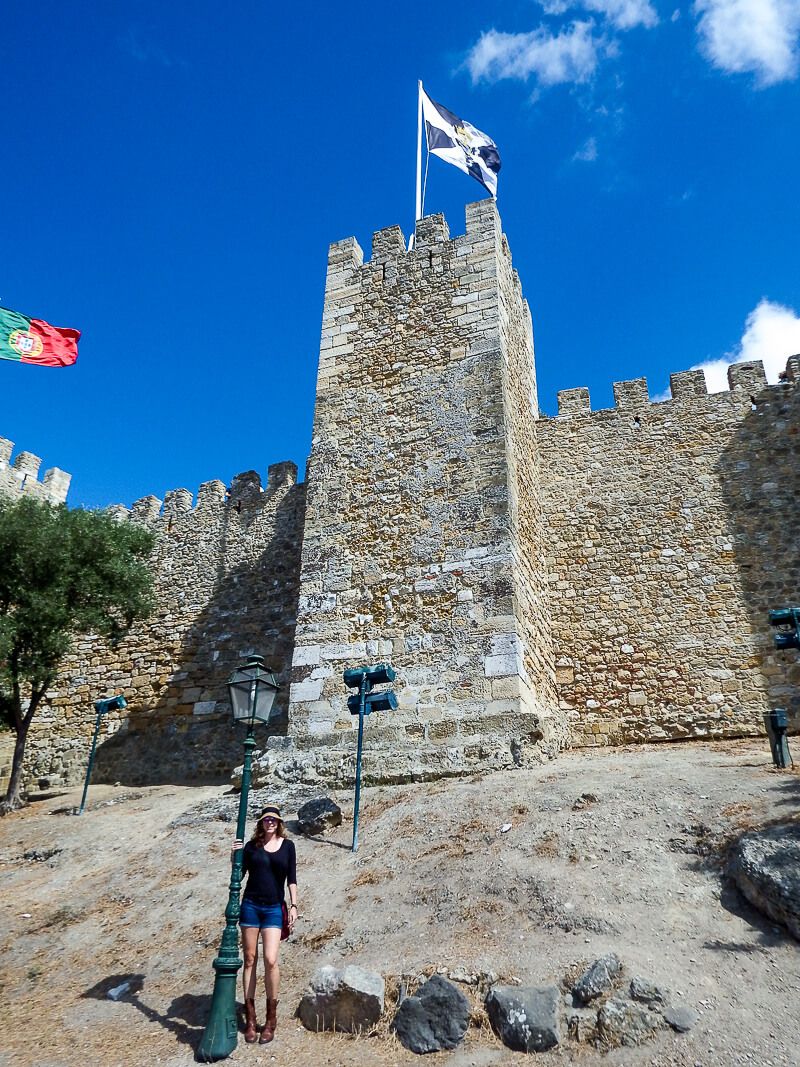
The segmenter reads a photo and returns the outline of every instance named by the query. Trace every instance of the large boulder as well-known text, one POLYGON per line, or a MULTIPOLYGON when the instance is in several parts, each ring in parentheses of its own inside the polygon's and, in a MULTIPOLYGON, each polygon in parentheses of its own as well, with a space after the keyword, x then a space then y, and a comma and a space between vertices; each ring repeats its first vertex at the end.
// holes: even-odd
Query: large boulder
POLYGON ((557 1045, 560 1039, 559 1022, 561 995, 555 986, 532 988, 496 985, 491 990, 485 1003, 490 1022, 497 1035, 506 1046, 514 1050, 528 1053, 544 1051, 557 1045))
POLYGON ((405 1048, 420 1054, 453 1049, 462 1041, 469 1025, 470 1009, 467 999, 454 985, 439 975, 434 975, 418 989, 415 995, 404 998, 400 1004, 392 1024, 398 1038, 405 1048))
POLYGON ((587 1004, 612 988, 614 979, 622 970, 621 964, 617 956, 611 953, 595 961, 584 973, 573 988, 573 995, 580 1004, 587 1004))
POLYGON ((342 821, 342 815, 340 807, 331 799, 327 797, 320 797, 307 802, 300 807, 297 813, 298 828, 301 833, 312 835, 319 834, 330 828, 340 825, 342 821))
POLYGON ((753 906, 773 920, 785 925, 796 939, 800 939, 800 822, 794 821, 773 826, 743 835, 732 850, 727 872, 742 893, 753 906))
POLYGON ((374 1026, 381 1017, 384 1006, 385 983, 382 976, 355 966, 346 966, 342 969, 331 966, 323 966, 313 975, 308 989, 301 999, 297 1013, 304 1026, 311 1031, 334 1030, 354 1032, 374 1026))

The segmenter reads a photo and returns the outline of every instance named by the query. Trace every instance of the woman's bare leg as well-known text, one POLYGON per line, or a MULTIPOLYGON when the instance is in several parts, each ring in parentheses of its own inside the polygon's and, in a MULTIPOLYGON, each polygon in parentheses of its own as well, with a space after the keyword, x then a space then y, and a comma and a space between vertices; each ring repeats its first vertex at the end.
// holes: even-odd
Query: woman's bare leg
POLYGON ((243 973, 243 990, 245 1000, 255 998, 257 985, 256 970, 259 934, 259 929, 252 927, 242 927, 243 956, 244 960, 243 973))
POLYGON ((265 987, 267 999, 278 1000, 279 980, 279 969, 278 960, 281 932, 280 928, 265 928, 262 932, 263 951, 265 968, 265 987))

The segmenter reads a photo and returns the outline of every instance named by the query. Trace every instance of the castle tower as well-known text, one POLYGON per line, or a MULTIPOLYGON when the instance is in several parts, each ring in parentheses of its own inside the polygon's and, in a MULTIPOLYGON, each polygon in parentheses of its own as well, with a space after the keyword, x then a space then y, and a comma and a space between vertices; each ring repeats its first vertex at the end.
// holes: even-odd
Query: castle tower
POLYGON ((296 743, 331 753, 353 746, 341 672, 346 667, 387 659, 398 669, 399 711, 368 720, 371 779, 393 780, 511 765, 555 754, 567 736, 555 696, 552 646, 546 609, 536 437, 537 412, 531 320, 493 201, 486 200, 467 206, 466 235, 451 239, 443 216, 424 217, 417 225, 414 251, 408 252, 398 226, 375 233, 369 263, 353 238, 332 245, 329 254, 289 713, 290 732, 296 743))

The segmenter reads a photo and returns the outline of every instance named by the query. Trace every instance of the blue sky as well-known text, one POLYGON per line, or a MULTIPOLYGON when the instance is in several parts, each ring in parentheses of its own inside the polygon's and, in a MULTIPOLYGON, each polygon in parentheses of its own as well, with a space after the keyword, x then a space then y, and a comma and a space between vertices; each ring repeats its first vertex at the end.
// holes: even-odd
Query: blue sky
MULTIPOLYGON (((588 385, 595 408, 612 404, 611 382, 646 375, 652 396, 664 394, 670 372, 708 363, 713 383, 732 358, 766 358, 771 378, 800 347, 800 83, 798 79, 800 0, 601 0, 487 3, 274 5, 261 0, 89 4, 7 0, 4 9, 0 93, 6 136, 0 179, 0 305, 83 331, 78 365, 61 371, 0 362, 0 434, 74 475, 69 501, 95 507, 181 488, 292 458, 302 470, 309 450, 327 244, 352 234, 368 250, 372 231, 398 222, 408 234, 413 223, 417 77, 432 97, 495 138, 503 160, 497 203, 533 314, 541 408, 553 414, 557 389, 588 385)), ((464 204, 484 195, 479 183, 433 157, 425 210, 445 212, 452 234, 463 232, 464 204)))

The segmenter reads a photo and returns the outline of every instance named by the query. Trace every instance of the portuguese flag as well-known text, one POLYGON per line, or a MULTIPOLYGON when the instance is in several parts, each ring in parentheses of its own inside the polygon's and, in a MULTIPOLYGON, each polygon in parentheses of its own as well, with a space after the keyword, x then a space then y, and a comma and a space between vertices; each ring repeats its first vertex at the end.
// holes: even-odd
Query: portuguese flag
POLYGON ((0 358, 36 365, 54 367, 69 366, 75 363, 78 355, 77 344, 81 332, 73 329, 55 327, 42 320, 28 317, 0 306, 0 358))

